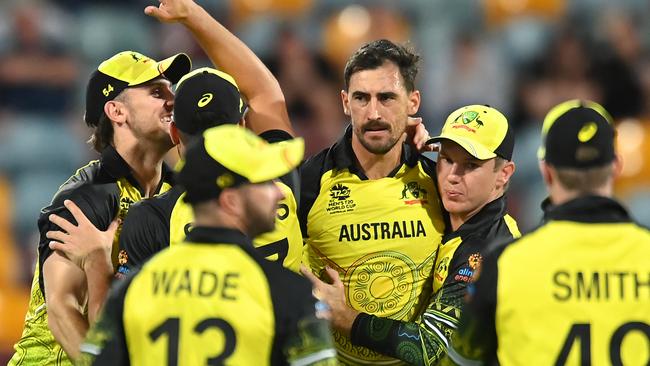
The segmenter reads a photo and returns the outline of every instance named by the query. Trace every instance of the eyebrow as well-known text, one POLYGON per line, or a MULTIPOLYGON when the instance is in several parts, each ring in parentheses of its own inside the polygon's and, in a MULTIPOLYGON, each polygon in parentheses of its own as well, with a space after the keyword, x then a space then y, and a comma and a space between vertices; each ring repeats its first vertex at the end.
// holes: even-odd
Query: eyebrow
POLYGON ((150 84, 147 86, 161 87, 159 86, 166 87, 170 87, 171 89, 171 83, 162 81, 155 81, 150 84))
POLYGON ((378 93, 379 96, 383 98, 392 97, 396 97, 397 95, 397 93, 390 91, 386 92, 382 92, 378 93))
POLYGON ((359 91, 354 91, 352 94, 353 97, 367 97, 371 94, 365 92, 359 91))
MULTIPOLYGON (((386 91, 388 92, 381 92, 377 93, 378 97, 383 98, 392 97, 396 97, 397 93, 390 91, 386 91)), ((354 91, 352 94, 353 97, 367 97, 371 95, 371 94, 366 92, 360 91, 354 91)))
POLYGON ((139 86, 148 88, 157 87, 169 87, 171 90, 172 84, 168 80, 160 78, 156 78, 158 79, 155 79, 140 85, 139 86))

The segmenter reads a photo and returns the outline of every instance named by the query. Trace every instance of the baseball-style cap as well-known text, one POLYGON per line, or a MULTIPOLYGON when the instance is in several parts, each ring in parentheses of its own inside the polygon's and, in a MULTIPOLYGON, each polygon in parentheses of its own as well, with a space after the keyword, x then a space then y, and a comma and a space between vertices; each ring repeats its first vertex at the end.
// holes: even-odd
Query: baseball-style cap
POLYGON ((277 143, 269 143, 241 126, 228 124, 210 128, 204 132, 202 138, 188 148, 184 163, 177 177, 186 190, 185 202, 196 203, 218 197, 222 190, 250 183, 259 183, 278 178, 290 172, 298 166, 302 160, 304 152, 304 141, 301 137, 277 143))
POLYGON ((224 124, 237 124, 243 116, 244 105, 237 84, 232 76, 224 72, 211 68, 205 67, 192 71, 181 78, 176 87, 176 93, 174 107, 174 121, 179 130, 191 135, 197 135, 209 128, 224 124))
POLYGON ((87 86, 86 99, 86 109, 84 119, 87 124, 92 127, 97 125, 102 114, 105 103, 112 100, 126 88, 140 85, 162 76, 174 84, 180 80, 182 76, 189 72, 191 68, 191 61, 186 54, 180 53, 159 62, 137 52, 131 51, 123 51, 102 62, 92 74, 87 86))
POLYGON ((428 140, 426 144, 448 140, 455 142, 478 160, 487 160, 498 156, 511 161, 514 147, 514 134, 505 116, 497 110, 487 105, 470 105, 459 108, 449 115, 442 129, 441 134, 428 140))
POLYGON ((590 101, 570 100, 557 105, 549 111, 544 120, 542 130, 542 144, 538 151, 538 158, 557 167, 576 168, 581 169, 602 166, 613 161, 615 157, 615 131, 611 116, 600 104, 590 101))

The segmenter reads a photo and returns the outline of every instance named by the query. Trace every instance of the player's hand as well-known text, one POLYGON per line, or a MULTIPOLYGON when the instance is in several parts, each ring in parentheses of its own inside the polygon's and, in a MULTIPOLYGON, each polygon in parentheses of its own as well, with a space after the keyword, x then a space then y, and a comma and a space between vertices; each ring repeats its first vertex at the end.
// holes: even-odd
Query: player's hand
POLYGON ((159 0, 159 6, 147 6, 144 10, 145 14, 157 18, 159 21, 168 23, 171 22, 181 22, 187 19, 192 9, 198 5, 191 0, 159 0))
POLYGON ((96 228, 87 218, 78 206, 70 200, 65 200, 64 205, 70 212, 78 224, 76 226, 64 218, 54 214, 49 216, 50 221, 60 227, 63 231, 47 231, 46 237, 53 240, 48 244, 50 248, 63 254, 71 261, 83 270, 97 264, 103 265, 110 264, 112 269, 111 254, 114 236, 120 222, 116 219, 111 223, 106 231, 102 231, 96 228))
POLYGON ((329 306, 330 316, 332 327, 338 330, 347 336, 349 336, 353 324, 356 317, 359 313, 347 305, 344 285, 340 279, 338 272, 332 268, 326 267, 326 272, 331 280, 331 285, 317 278, 306 266, 301 265, 301 273, 312 283, 314 296, 319 300, 325 303, 329 306))
POLYGON ((408 117, 407 127, 406 134, 407 132, 406 142, 417 149, 419 152, 434 151, 432 145, 426 145, 426 141, 430 139, 429 133, 423 123, 421 117, 408 117))

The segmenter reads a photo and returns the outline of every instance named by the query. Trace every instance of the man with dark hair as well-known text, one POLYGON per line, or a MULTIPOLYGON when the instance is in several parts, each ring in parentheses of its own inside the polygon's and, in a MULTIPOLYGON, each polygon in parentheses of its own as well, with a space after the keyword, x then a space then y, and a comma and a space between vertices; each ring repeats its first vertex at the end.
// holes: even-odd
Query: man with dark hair
POLYGON ((91 330, 82 348, 83 364, 106 365, 127 365, 132 364, 173 365, 225 364, 244 365, 331 365, 337 362, 327 321, 317 317, 316 304, 308 282, 296 274, 266 260, 255 251, 249 239, 274 228, 277 205, 283 194, 273 180, 294 170, 303 158, 304 142, 299 138, 270 145, 246 129, 232 125, 224 125, 206 130, 203 138, 187 150, 186 161, 178 177, 187 191, 184 200, 192 205, 196 226, 188 234, 184 243, 167 248, 151 259, 135 274, 116 286, 108 299, 103 315, 91 330))
POLYGON ((354 73, 364 70, 378 68, 387 60, 393 62, 398 68, 403 79, 406 90, 410 92, 415 90, 415 79, 419 70, 418 66, 419 56, 414 51, 402 46, 397 45, 390 41, 384 39, 369 43, 364 45, 355 52, 347 62, 344 71, 344 79, 346 91, 348 90, 351 77, 354 73))
POLYGON ((87 253, 82 256, 69 256, 50 247, 51 239, 62 240, 67 233, 75 231, 76 218, 86 215, 91 224, 106 232, 94 233, 111 242, 117 243, 119 232, 119 220, 123 219, 132 203, 166 191, 171 185, 171 171, 163 164, 163 157, 172 146, 168 133, 173 105, 171 86, 190 70, 191 64, 187 55, 180 54, 158 62, 136 52, 126 51, 117 54, 105 61, 93 73, 87 86, 85 122, 95 130, 93 141, 96 148, 101 150, 101 158, 86 165, 60 187, 49 206, 42 210, 38 222, 40 234, 38 261, 33 279, 31 300, 22 337, 15 346, 16 351, 9 365, 57 365, 68 364, 80 354, 78 348, 88 328, 99 311, 108 286, 104 278, 111 276, 113 269, 110 247, 93 252, 93 246, 86 246, 87 253), (59 231, 60 235, 50 236, 48 232, 59 231), (79 207, 71 207, 71 200, 79 207))
POLYGON ((436 165, 438 190, 449 219, 433 272, 433 294, 429 305, 418 321, 403 321, 380 317, 352 309, 348 306, 338 274, 332 270, 328 270, 328 275, 334 279, 334 285, 327 284, 307 273, 324 302, 329 303, 333 327, 350 336, 352 344, 366 347, 376 352, 394 357, 415 365, 436 365, 445 353, 451 335, 457 326, 468 284, 479 270, 483 256, 492 242, 509 240, 520 236, 516 223, 506 212, 505 194, 509 180, 514 172, 515 166, 511 160, 514 146, 514 134, 505 116, 495 109, 484 105, 470 105, 458 109, 449 115, 440 135, 429 140, 441 144, 436 165))
POLYGON ((462 316, 459 328, 448 351, 448 362, 463 365, 489 364, 514 365, 532 364, 647 365, 650 361, 650 261, 650 231, 634 223, 624 208, 612 198, 613 184, 621 166, 615 150, 615 130, 610 116, 600 105, 589 101, 570 100, 555 107, 546 115, 542 129, 542 145, 538 152, 541 173, 549 193, 550 204, 545 211, 545 222, 535 230, 509 243, 495 247, 486 257, 479 276, 462 316), (586 177, 599 178, 592 182, 585 182, 586 177))
MULTIPOLYGON (((413 87, 419 57, 408 49, 387 40, 378 40, 365 45, 352 55, 345 68, 345 90, 340 92, 344 111, 351 119, 351 123, 340 140, 301 165, 301 194, 299 216, 306 243, 304 259, 309 268, 302 271, 306 274, 310 271, 321 277, 328 266, 341 275, 343 287, 351 306, 357 311, 398 320, 414 320, 427 304, 431 288, 426 281, 432 270, 445 225, 435 182, 435 164, 404 142, 410 116, 416 113, 420 104, 420 92, 413 87)), ((400 361, 351 343, 345 334, 334 332, 340 359, 344 364, 394 364, 400 361)))

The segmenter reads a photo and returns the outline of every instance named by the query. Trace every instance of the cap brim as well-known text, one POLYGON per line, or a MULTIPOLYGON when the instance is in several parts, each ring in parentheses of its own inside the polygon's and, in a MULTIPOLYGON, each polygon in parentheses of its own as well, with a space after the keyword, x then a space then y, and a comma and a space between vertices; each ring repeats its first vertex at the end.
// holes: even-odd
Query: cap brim
POLYGON ((471 155, 480 160, 486 160, 494 158, 497 156, 495 153, 489 150, 482 145, 473 141, 469 139, 458 136, 449 136, 442 135, 431 138, 425 142, 429 144, 440 142, 446 140, 454 142, 461 146, 465 150, 471 155))
POLYGON ((265 145, 256 152, 260 158, 260 163, 252 174, 248 177, 251 183, 258 183, 267 181, 281 177, 295 169, 301 162, 304 155, 304 140, 301 138, 294 138, 294 139, 272 144, 265 145))
POLYGON ((204 141, 203 145, 208 155, 217 162, 227 169, 243 177, 251 183, 261 183, 281 177, 296 168, 302 160, 304 152, 304 141, 301 137, 270 144, 242 127, 233 125, 223 125, 209 129, 204 132, 204 141))
POLYGON ((162 76, 169 80, 173 84, 177 83, 181 78, 191 70, 191 60, 185 53, 180 53, 151 65, 146 71, 142 73, 133 81, 128 85, 131 86, 139 85, 150 81, 162 76))

